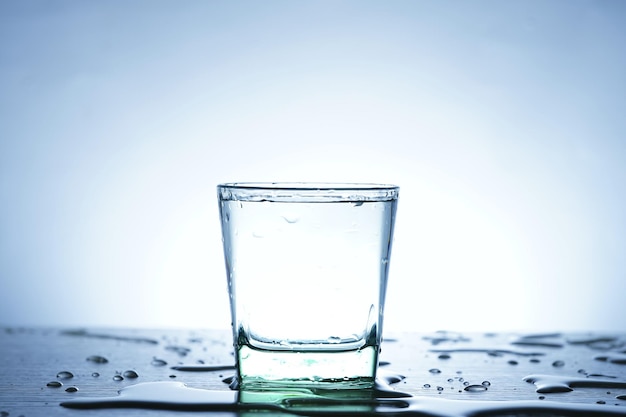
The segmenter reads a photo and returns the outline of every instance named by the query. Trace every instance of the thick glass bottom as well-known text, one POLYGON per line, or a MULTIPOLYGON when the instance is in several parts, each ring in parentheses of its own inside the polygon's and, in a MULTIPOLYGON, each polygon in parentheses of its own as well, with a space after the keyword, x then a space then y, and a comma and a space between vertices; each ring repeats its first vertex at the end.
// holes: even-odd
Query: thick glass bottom
POLYGON ((324 351, 262 350, 243 345, 238 348, 239 376, 240 389, 269 389, 291 387, 334 389, 354 389, 371 388, 374 384, 378 353, 378 349, 374 346, 365 346, 359 349, 346 351, 324 351))

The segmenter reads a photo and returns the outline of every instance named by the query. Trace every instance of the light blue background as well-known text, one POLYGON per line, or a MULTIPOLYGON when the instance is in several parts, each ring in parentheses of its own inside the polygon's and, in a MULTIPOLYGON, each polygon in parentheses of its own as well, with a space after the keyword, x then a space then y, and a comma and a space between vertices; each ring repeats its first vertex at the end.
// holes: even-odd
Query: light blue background
POLYGON ((626 2, 565 0, 531 1, 11 1, 0 3, 0 324, 21 325, 184 327, 228 327, 230 322, 214 185, 226 181, 357 181, 397 183, 401 192, 386 311, 387 330, 625 330, 626 304, 626 2))

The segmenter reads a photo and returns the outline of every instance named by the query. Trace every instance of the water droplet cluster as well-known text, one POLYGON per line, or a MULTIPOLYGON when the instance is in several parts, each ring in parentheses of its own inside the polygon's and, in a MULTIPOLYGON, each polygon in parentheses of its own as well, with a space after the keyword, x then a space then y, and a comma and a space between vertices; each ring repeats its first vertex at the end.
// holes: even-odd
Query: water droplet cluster
MULTIPOLYGON (((607 369, 619 369, 619 363, 599 360, 590 355, 591 363, 578 363, 570 358, 559 354, 561 347, 549 346, 560 344, 567 345, 567 341, 550 342, 550 338, 559 336, 543 336, 529 339, 534 343, 518 344, 513 346, 498 345, 476 348, 467 338, 457 337, 431 342, 436 338, 426 339, 434 347, 426 363, 432 365, 408 372, 407 376, 379 371, 379 377, 383 384, 398 384, 422 396, 438 397, 443 401, 448 398, 473 400, 491 398, 502 389, 501 375, 494 376, 486 371, 492 366, 498 366, 503 372, 518 373, 531 369, 545 372, 520 377, 520 392, 532 392, 537 400, 550 399, 545 407, 558 406, 560 393, 585 389, 590 390, 602 388, 601 395, 591 401, 598 407, 610 405, 626 405, 626 379, 623 372, 612 375, 607 369), (483 367, 459 370, 456 365, 468 363, 468 358, 475 363, 483 363, 483 367), (483 368, 486 372, 482 375, 475 370, 483 368)), ((233 370, 232 365, 211 365, 211 361, 194 357, 194 351, 200 351, 204 346, 193 345, 193 349, 174 343, 164 343, 137 368, 123 371, 126 365, 115 370, 106 358, 96 355, 87 357, 88 372, 75 368, 63 369, 47 377, 56 376, 56 380, 43 381, 51 394, 55 392, 68 398, 86 398, 88 385, 80 385, 85 377, 94 383, 93 378, 99 378, 98 383, 110 384, 112 391, 146 383, 136 384, 140 376, 146 378, 144 371, 161 372, 163 380, 173 379, 178 376, 171 373, 172 368, 180 372, 181 383, 196 372, 213 372, 216 378, 220 370, 233 370), (181 358, 185 358, 187 364, 168 366, 181 358), (72 395, 81 388, 81 395, 72 395), (105 360, 93 359, 99 357, 105 360)), ((589 344, 578 343, 581 349, 588 347, 593 350, 605 349, 607 340, 601 343, 597 341, 589 344)), ((219 374, 219 378, 233 389, 237 389, 236 378, 219 374)), ((378 392, 382 399, 401 393, 397 390, 391 389, 397 394, 378 392)), ((392 367, 394 362, 381 361, 381 366, 392 367)), ((408 403, 415 405, 410 397, 404 397, 408 403)), ((611 352, 603 351, 602 355, 608 356, 611 352)), ((625 349, 623 343, 618 349, 625 349)))

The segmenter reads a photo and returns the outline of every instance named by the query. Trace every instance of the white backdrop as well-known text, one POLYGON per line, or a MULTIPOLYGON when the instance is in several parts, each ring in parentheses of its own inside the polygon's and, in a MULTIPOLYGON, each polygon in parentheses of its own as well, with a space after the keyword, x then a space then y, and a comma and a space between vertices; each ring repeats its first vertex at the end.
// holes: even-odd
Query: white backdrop
POLYGON ((386 312, 387 330, 624 330, 626 311, 626 196, 626 2, 617 1, 234 1, 7 1, 0 3, 0 325, 186 327, 224 328, 230 323, 215 190, 216 183, 227 181, 352 181, 396 183, 401 187, 386 312))

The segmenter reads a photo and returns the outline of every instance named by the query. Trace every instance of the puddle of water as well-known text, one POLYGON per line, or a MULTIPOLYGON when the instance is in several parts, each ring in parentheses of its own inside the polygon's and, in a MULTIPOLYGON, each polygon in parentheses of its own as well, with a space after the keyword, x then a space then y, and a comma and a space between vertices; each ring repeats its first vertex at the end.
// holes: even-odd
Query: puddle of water
POLYGON ((188 387, 184 383, 174 382, 148 382, 126 387, 119 391, 119 395, 114 397, 94 398, 78 398, 61 403, 62 407, 80 409, 113 408, 142 408, 186 411, 190 410, 203 411, 270 411, 301 415, 365 416, 382 414, 451 417, 474 417, 510 414, 577 416, 586 415, 601 416, 626 415, 626 410, 620 407, 611 407, 599 404, 568 404, 549 401, 503 401, 451 400, 411 396, 386 387, 385 383, 380 383, 375 390, 362 390, 332 391, 298 389, 281 391, 214 391, 188 387))
POLYGON ((529 383, 533 383, 536 387, 536 393, 550 393, 567 392, 572 391, 576 388, 626 388, 626 382, 593 378, 568 377, 564 376, 546 375, 530 375, 524 378, 524 380, 529 383))
MULTIPOLYGON (((65 401, 60 406, 77 409, 120 408, 138 408, 185 411, 189 410, 234 412, 259 411, 300 415, 372 416, 376 415, 450 417, 482 417, 502 415, 548 416, 599 416, 626 415, 626 408, 618 403, 626 399, 625 395, 615 395, 615 406, 601 399, 595 404, 565 403, 549 400, 543 395, 537 400, 525 401, 486 401, 479 399, 487 391, 493 392, 490 381, 484 381, 480 384, 471 384, 460 377, 447 379, 450 384, 457 380, 463 383, 457 390, 467 399, 450 399, 414 396, 394 389, 390 386, 403 380, 404 376, 380 368, 376 386, 370 390, 337 390, 301 388, 261 391, 239 390, 236 377, 223 378, 232 390, 209 390, 189 387, 180 382, 170 381, 140 383, 122 388, 117 396, 93 398, 78 397, 65 401)), ((515 355, 533 363, 540 363, 538 357, 547 355, 540 348, 560 348, 567 344, 588 346, 593 349, 610 344, 615 348, 622 341, 606 338, 566 339, 560 334, 543 334, 522 336, 510 343, 522 349, 502 347, 459 348, 457 344, 472 341, 459 334, 439 331, 434 337, 423 337, 435 348, 428 351, 439 353, 438 359, 451 359, 450 353, 484 353, 491 356, 515 355), (447 348, 437 345, 453 342, 457 347, 447 348)), ((548 394, 573 391, 577 388, 626 388, 626 383, 605 375, 588 373, 581 369, 578 377, 569 377, 537 374, 525 377, 523 381, 534 384, 537 393, 548 394)), ((170 369, 183 372, 208 372, 234 370, 236 366, 229 364, 208 365, 199 360, 197 364, 171 366, 170 369)), ((159 344, 159 342, 141 338, 135 339, 80 331, 69 335, 159 344)), ((621 364, 626 355, 612 350, 594 358, 599 361, 621 364)), ((184 358, 191 349, 167 343, 164 349, 184 358)), ((556 372, 562 370, 565 364, 562 360, 544 359, 546 365, 556 372)), ((137 372, 130 370, 116 375, 121 380, 138 378, 137 372)), ((167 366, 166 360, 153 357, 150 365, 158 367, 167 366)), ((62 371, 56 377, 65 382, 73 376, 69 371, 62 371)), ((441 394, 445 387, 425 384, 424 388, 437 389, 431 394, 441 394)), ((428 371, 432 374, 441 374, 441 369, 433 368, 428 371)), ((509 360, 510 365, 519 365, 518 360, 509 360)), ((51 384, 47 386, 59 388, 64 384, 51 384)), ((102 363, 93 356, 88 361, 102 363)), ((67 387, 66 391, 79 390, 75 387, 67 387)))
POLYGON ((622 353, 616 352, 614 353, 609 353, 601 355, 595 356, 594 359, 599 361, 608 362, 621 365, 626 365, 626 353, 622 353))
POLYGON ((138 343, 158 344, 159 342, 153 339, 141 337, 134 337, 105 334, 89 332, 85 330, 69 330, 67 331, 62 331, 61 335, 78 337, 82 337, 123 341, 138 343))
POLYGON ((523 346, 535 347, 556 348, 563 348, 564 344, 558 341, 546 340, 561 336, 558 334, 551 334, 549 335, 531 335, 523 336, 509 343, 514 345, 523 346))
POLYGON ((543 356, 546 354, 542 352, 534 352, 497 348, 451 348, 449 349, 430 349, 429 352, 440 353, 484 353, 493 356, 502 356, 506 354, 528 357, 531 356, 543 356))
POLYGON ((612 336, 588 336, 586 337, 573 337, 567 338, 567 343, 571 345, 584 345, 592 349, 597 350, 609 350, 619 348, 623 346, 626 342, 622 340, 618 337, 612 336))
POLYGON ((193 372, 208 372, 226 370, 231 370, 235 369, 235 365, 205 365, 200 364, 196 365, 180 365, 171 367, 171 369, 180 371, 193 372))

